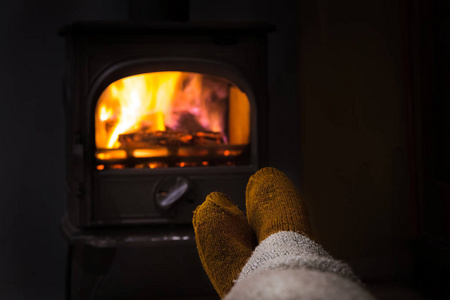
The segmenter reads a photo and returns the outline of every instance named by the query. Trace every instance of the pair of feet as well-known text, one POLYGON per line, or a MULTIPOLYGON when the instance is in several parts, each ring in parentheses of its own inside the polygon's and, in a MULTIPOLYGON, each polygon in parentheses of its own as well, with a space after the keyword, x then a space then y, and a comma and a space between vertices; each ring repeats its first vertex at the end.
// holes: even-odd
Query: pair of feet
POLYGON ((263 168, 254 174, 249 180, 246 190, 246 205, 247 217, 235 206, 225 194, 217 192, 212 193, 206 197, 206 201, 194 211, 193 223, 198 251, 203 266, 215 289, 222 298, 228 293, 243 267, 250 257, 256 246, 268 236, 281 231, 293 231, 311 237, 311 232, 307 210, 302 201, 296 188, 286 175, 274 168, 263 168))

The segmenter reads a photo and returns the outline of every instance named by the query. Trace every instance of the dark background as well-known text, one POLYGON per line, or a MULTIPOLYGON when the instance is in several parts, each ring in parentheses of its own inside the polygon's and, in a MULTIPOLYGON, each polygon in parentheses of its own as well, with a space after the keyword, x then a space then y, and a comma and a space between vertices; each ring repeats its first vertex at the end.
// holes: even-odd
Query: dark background
MULTIPOLYGON (((412 186, 410 152, 415 140, 409 138, 408 104, 410 99, 408 22, 404 0, 339 1, 323 0, 280 1, 254 1, 248 0, 218 1, 190 0, 190 15, 192 21, 267 21, 276 25, 277 31, 269 35, 270 147, 270 164, 286 172, 301 189, 310 208, 314 231, 319 242, 333 255, 350 263, 357 273, 369 284, 407 285, 411 282, 413 261, 410 243, 420 234, 418 201, 412 186)), ((126 21, 128 17, 128 1, 111 0, 97 1, 18 0, 2 2, 0 11, 1 63, 0 158, 0 299, 62 299, 64 295, 66 245, 59 230, 59 224, 65 210, 64 115, 62 96, 62 81, 64 70, 64 42, 58 35, 59 28, 73 21, 88 20, 105 20, 126 21)))

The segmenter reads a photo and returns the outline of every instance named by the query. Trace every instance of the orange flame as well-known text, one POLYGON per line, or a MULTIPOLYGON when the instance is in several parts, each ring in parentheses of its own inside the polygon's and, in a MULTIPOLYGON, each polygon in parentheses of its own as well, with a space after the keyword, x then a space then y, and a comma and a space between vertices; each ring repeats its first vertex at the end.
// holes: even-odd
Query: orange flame
POLYGON ((154 73, 142 74, 124 78, 117 81, 108 86, 106 90, 101 94, 97 107, 96 128, 104 128, 104 130, 96 130, 96 136, 97 148, 105 148, 109 149, 119 147, 118 138, 120 134, 138 131, 143 125, 150 127, 152 131, 165 131, 165 125, 169 120, 165 120, 164 118, 170 117, 173 97, 181 78, 182 72, 160 72, 154 73))
MULTIPOLYGON (((123 78, 112 83, 103 91, 98 101, 95 114, 95 134, 96 146, 99 150, 97 158, 101 160, 124 159, 129 155, 136 157, 146 157, 165 156, 169 155, 167 148, 152 148, 152 144, 138 143, 131 151, 114 153, 107 149, 117 149, 124 146, 119 141, 119 135, 139 133, 138 138, 142 136, 151 136, 157 132, 169 130, 185 132, 209 132, 222 133, 223 139, 218 141, 227 144, 249 144, 250 112, 249 101, 246 95, 235 86, 226 80, 196 73, 180 72, 156 72, 136 75, 123 78)), ((233 155, 228 151, 224 156, 233 155)))

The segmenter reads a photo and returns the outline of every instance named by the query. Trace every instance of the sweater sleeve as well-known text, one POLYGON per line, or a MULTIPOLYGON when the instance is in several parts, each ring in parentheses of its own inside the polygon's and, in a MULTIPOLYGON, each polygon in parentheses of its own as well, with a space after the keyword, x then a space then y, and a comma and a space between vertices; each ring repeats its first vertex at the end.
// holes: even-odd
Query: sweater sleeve
POLYGON ((293 232, 282 231, 268 237, 259 244, 244 267, 230 292, 225 298, 226 300, 241 299, 369 299, 374 299, 362 286, 359 280, 346 263, 334 259, 318 244, 303 235, 293 232))

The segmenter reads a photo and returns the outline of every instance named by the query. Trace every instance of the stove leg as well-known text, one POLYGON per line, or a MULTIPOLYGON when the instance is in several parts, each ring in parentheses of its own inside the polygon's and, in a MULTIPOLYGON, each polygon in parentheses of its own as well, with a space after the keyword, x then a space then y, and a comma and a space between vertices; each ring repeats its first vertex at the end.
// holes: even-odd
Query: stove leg
POLYGON ((103 280, 108 272, 115 255, 116 249, 112 248, 99 248, 83 245, 71 245, 69 249, 68 257, 67 276, 66 299, 71 300, 90 300, 95 298, 97 292, 101 286, 103 280))

